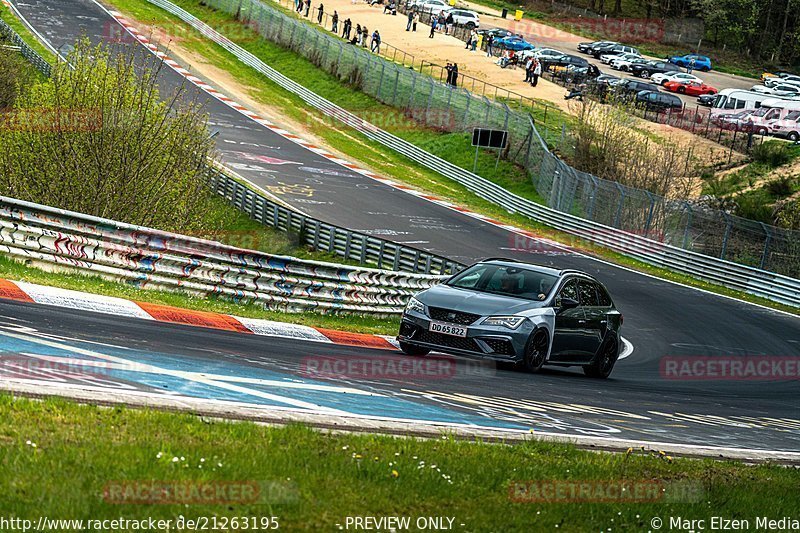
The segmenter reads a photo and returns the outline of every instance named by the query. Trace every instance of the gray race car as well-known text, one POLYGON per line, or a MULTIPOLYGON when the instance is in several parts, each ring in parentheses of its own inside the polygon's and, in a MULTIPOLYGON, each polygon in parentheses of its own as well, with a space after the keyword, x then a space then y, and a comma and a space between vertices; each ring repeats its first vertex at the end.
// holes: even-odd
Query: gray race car
POLYGON ((624 318, 615 307, 605 287, 586 273, 575 270, 560 270, 504 259, 490 259, 473 265, 437 285, 418 294, 410 300, 403 314, 398 339, 402 351, 409 355, 422 356, 434 351, 515 363, 532 372, 540 370, 543 365, 581 366, 587 376, 605 378, 609 376, 619 356, 622 340, 619 333, 624 318))

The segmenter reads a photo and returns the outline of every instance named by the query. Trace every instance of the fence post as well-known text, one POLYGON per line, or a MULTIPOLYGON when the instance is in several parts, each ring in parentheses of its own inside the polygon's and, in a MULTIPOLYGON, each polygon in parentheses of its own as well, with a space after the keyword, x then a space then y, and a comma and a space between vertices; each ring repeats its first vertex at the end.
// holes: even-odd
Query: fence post
POLYGON ((688 243, 691 225, 692 220, 693 216, 693 210, 691 206, 688 202, 683 202, 687 210, 687 222, 685 227, 683 243, 683 249, 688 249, 688 243))
POLYGON ((723 238, 722 247, 720 255, 720 259, 725 259, 727 254, 727 250, 728 242, 729 237, 732 226, 732 219, 730 215, 724 211, 721 211, 726 220, 726 227, 725 232, 723 238))
POLYGON ((586 216, 588 220, 594 220, 594 211, 596 202, 597 192, 599 187, 599 183, 598 179, 594 176, 590 174, 590 178, 592 182, 592 191, 590 204, 586 216))
POLYGON ((649 211, 648 214, 645 226, 644 237, 646 238, 648 237, 652 220, 656 201, 653 195, 649 191, 645 190, 645 192, 648 197, 650 201, 649 211))
POLYGON ((472 95, 468 94, 467 99, 467 104, 466 102, 464 117, 462 123, 462 128, 466 128, 468 122, 469 110, 471 102, 473 98, 472 95))
POLYGON ((430 90, 426 107, 426 111, 424 119, 427 120, 427 118, 429 114, 433 95, 435 87, 435 83, 433 79, 431 79, 430 82, 430 90))
POLYGON ((619 183, 615 182, 615 184, 620 193, 620 199, 615 218, 614 225, 617 229, 620 229, 620 224, 622 212, 626 195, 624 188, 619 183))
POLYGON ((396 68, 396 73, 394 87, 393 91, 392 104, 393 107, 396 107, 396 103, 397 95, 399 80, 399 69, 396 68))
POLYGON ((766 236, 764 247, 762 252, 762 256, 760 264, 760 269, 764 270, 766 267, 770 244, 771 243, 772 233, 769 229, 767 225, 760 221, 759 223, 764 231, 766 236))
POLYGON ((379 79, 379 83, 376 92, 376 97, 380 102, 381 98, 381 95, 382 83, 384 76, 386 64, 386 62, 382 62, 382 66, 381 73, 379 79))

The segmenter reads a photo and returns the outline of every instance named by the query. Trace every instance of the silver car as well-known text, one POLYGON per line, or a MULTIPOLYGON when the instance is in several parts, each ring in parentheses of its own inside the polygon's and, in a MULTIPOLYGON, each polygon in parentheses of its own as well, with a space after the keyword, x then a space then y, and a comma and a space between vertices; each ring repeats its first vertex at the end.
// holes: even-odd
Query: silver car
POLYGON ((618 358, 622 341, 620 333, 623 317, 616 309, 605 287, 586 273, 575 270, 560 270, 503 259, 491 259, 474 264, 438 285, 418 294, 410 300, 403 314, 398 339, 402 351, 408 355, 423 356, 434 351, 514 363, 536 373, 544 365, 581 366, 588 376, 604 378, 609 376, 618 358))

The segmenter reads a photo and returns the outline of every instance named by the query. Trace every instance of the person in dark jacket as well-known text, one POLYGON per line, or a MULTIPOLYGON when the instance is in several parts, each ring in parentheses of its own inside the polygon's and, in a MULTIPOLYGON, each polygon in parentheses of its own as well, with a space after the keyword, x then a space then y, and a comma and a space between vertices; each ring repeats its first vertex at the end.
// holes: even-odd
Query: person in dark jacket
POLYGON ((324 6, 321 2, 318 9, 318 13, 317 18, 318 24, 322 24, 323 15, 324 11, 324 6))
POLYGON ((452 67, 451 85, 457 88, 459 71, 457 63, 454 63, 452 67))
POLYGON ((337 11, 335 10, 332 16, 332 32, 334 33, 338 33, 338 19, 339 19, 337 11))

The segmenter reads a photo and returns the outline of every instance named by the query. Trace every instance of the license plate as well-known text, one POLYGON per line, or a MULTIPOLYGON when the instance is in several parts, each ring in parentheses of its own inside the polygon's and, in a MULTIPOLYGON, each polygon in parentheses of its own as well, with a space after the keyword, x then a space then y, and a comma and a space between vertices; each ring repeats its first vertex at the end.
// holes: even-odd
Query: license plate
POLYGON ((450 324, 438 322, 431 322, 429 326, 429 331, 453 336, 462 337, 467 337, 467 328, 461 326, 450 324))

